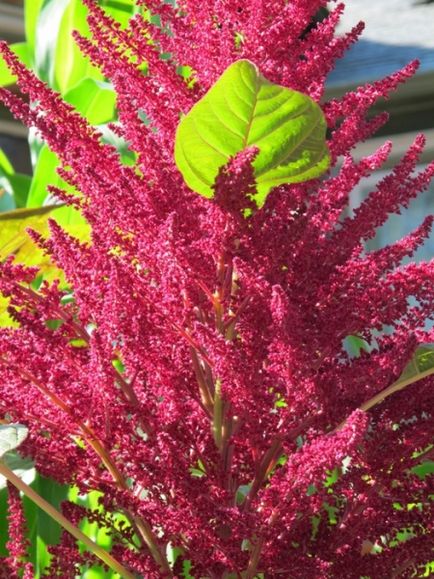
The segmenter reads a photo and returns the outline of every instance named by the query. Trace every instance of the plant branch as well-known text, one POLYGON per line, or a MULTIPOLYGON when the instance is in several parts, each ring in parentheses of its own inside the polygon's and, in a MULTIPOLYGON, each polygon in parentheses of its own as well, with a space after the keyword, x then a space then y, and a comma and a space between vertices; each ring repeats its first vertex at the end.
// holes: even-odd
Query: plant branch
MULTIPOLYGON (((404 389, 408 386, 434 374, 434 366, 414 376, 411 376, 405 379, 399 379, 383 390, 368 400, 360 406, 360 410, 367 411, 382 402, 393 394, 404 389)), ((342 429, 346 424, 348 419, 344 419, 334 430, 329 433, 332 434, 342 429)))
MULTIPOLYGON (((38 390, 48 397, 52 403, 66 413, 81 431, 84 439, 88 445, 92 448, 111 475, 118 488, 128 491, 129 488, 121 472, 113 461, 104 445, 98 438, 91 428, 82 422, 76 420, 70 408, 58 396, 43 385, 37 378, 27 371, 21 368, 17 368, 20 376, 34 384, 38 390)), ((166 558, 159 548, 157 539, 153 535, 150 525, 144 520, 127 513, 128 517, 137 529, 144 541, 156 563, 160 566, 167 576, 172 576, 169 564, 166 558)), ((8 361, 0 357, 0 362, 7 363, 8 361)))
POLYGON ((91 552, 115 572, 120 574, 125 579, 135 579, 135 576, 129 572, 126 568, 115 559, 104 549, 98 545, 76 527, 69 520, 29 486, 25 483, 10 469, 0 460, 0 474, 10 481, 14 486, 57 522, 76 539, 85 545, 90 552, 91 552))

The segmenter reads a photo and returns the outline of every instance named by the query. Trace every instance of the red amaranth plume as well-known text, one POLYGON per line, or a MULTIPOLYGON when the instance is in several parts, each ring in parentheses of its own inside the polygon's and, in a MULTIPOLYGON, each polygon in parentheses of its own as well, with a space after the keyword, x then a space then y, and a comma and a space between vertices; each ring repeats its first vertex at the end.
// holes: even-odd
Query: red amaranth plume
MULTIPOLYGON (((17 61, 4 43, 0 48, 26 98, 1 89, 0 98, 20 120, 37 129, 60 160, 59 175, 82 194, 76 201, 60 190, 50 189, 64 201, 79 205, 92 230, 90 243, 80 243, 51 221, 48 240, 33 232, 31 237, 65 273, 66 285, 45 283, 36 291, 31 283, 36 271, 6 261, 0 265, 0 291, 10 298, 10 313, 21 327, 0 329, 0 418, 26 424, 31 432, 23 447, 41 474, 78 487, 81 493, 100 490, 102 511, 90 512, 65 502, 62 510, 76 525, 83 516, 110 530, 113 556, 132 572, 147 578, 178 577, 189 560, 193 577, 290 577, 294 579, 367 576, 383 579, 423 567, 432 557, 432 476, 421 480, 413 470, 423 458, 432 458, 433 379, 429 376, 376 404, 369 402, 399 378, 419 343, 434 341, 429 322, 434 318, 434 262, 401 265, 427 238, 434 219, 429 215, 413 233, 388 247, 369 253, 363 244, 387 218, 429 186, 434 164, 416 172, 424 142, 421 136, 351 217, 343 217, 353 187, 383 166, 391 150, 390 142, 356 163, 350 150, 387 120, 383 114, 369 119, 369 108, 416 72, 417 64, 323 105, 330 132, 329 144, 336 170, 322 179, 274 188, 261 209, 253 205, 255 149, 244 149, 222 168, 214 185, 214 199, 206 199, 189 190, 172 160, 176 125, 233 60, 249 58, 270 81, 308 93, 318 101, 322 95, 326 76, 342 53, 360 35, 362 24, 340 39, 333 34, 343 8, 340 4, 322 23, 305 32, 323 0, 250 0, 235 2, 183 0, 175 6, 155 0, 143 2, 155 18, 135 16, 123 30, 92 0, 87 0, 91 38, 75 37, 80 48, 105 74, 117 91, 118 121, 111 127, 138 157, 135 166, 123 166, 115 149, 102 143, 98 132, 17 61), (360 336, 371 348, 352 358, 344 347, 346 338, 360 336), (394 542, 404 527, 412 532, 407 544, 394 542), (187 82, 177 72, 179 66, 190 66, 193 74, 187 82), (171 546, 180 554, 173 567, 165 555, 171 546), (122 527, 117 520, 119 511, 126 517, 122 527)), ((91 564, 65 534, 54 548, 50 572, 72 577, 78 566, 91 564)))
POLYGON ((26 536, 27 532, 27 526, 21 497, 19 492, 12 484, 8 483, 7 487, 8 497, 8 539, 6 545, 9 555, 4 561, 8 568, 8 577, 22 577, 25 579, 30 579, 35 576, 32 564, 26 562, 29 546, 29 542, 26 536))

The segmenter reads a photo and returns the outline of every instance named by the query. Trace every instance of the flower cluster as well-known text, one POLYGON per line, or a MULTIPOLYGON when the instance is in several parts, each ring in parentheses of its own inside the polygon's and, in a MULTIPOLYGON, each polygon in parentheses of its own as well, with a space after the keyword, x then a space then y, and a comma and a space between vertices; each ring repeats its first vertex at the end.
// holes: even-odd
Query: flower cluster
MULTIPOLYGON (((81 493, 100 490, 105 516, 66 504, 63 510, 74 522, 85 516, 110 530, 113 541, 112 555, 132 572, 150 578, 181 576, 183 561, 190 561, 192 577, 286 577, 297 578, 406 576, 432 559, 433 503, 429 501, 429 477, 422 482, 411 469, 430 452, 434 383, 429 376, 364 412, 360 407, 399 378, 419 342, 434 341, 425 323, 434 313, 434 263, 400 265, 430 234, 431 216, 411 236, 370 254, 364 244, 384 221, 429 184, 434 164, 416 173, 424 142, 419 136, 397 167, 383 179, 351 217, 344 214, 353 187, 382 166, 391 150, 389 144, 356 163, 350 150, 385 123, 385 115, 368 118, 368 108, 415 72, 416 63, 381 81, 324 104, 335 170, 323 179, 273 189, 262 208, 245 207, 255 186, 252 166, 257 150, 244 150, 219 172, 213 200, 202 198, 187 188, 173 161, 174 134, 181 114, 186 113, 234 59, 249 58, 269 80, 321 99, 327 73, 363 30, 360 25, 343 37, 334 36, 342 5, 314 27, 308 27, 324 0, 248 0, 237 2, 179 0, 176 6, 157 0, 145 1, 153 20, 136 15, 124 30, 91 0, 85 0, 92 39, 76 36, 77 44, 111 81, 117 92, 118 121, 111 128, 137 154, 134 166, 123 165, 115 149, 103 142, 99 133, 23 66, 3 43, 0 50, 17 78, 24 98, 2 89, 0 98, 23 123, 36 127, 60 160, 59 175, 78 192, 75 197, 53 188, 62 201, 78 206, 92 229, 90 244, 75 240, 53 221, 49 238, 31 235, 65 273, 66 284, 31 285, 36 272, 8 260, 0 265, 0 290, 11 299, 10 311, 20 327, 0 330, 0 417, 27 425, 31 434, 22 449, 34 459, 39 473, 78 487, 81 493), (354 359, 343 347, 346 337, 357 335, 373 346, 354 359), (186 80, 178 74, 178 66, 191 66, 192 76, 186 80), (174 565, 167 560, 168 544, 179 554, 174 565), (410 530, 405 544, 395 540, 402 529, 410 530), (129 523, 119 527, 115 514, 123 513, 129 523)), ((49 576, 72 577, 83 556, 67 537, 56 550, 49 576)), ((20 567, 19 553, 10 564, 20 567)))

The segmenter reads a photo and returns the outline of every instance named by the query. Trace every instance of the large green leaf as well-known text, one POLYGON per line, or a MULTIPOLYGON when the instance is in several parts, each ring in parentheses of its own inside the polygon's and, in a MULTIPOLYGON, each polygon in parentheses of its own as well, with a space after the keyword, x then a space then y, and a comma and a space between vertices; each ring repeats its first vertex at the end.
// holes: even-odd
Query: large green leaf
MULTIPOLYGON (((35 71, 38 76, 52 87, 54 87, 54 75, 55 53, 59 35, 60 25, 65 11, 68 5, 70 0, 44 0, 41 8, 36 15, 37 21, 34 39, 34 55, 35 71)), ((69 43, 69 38, 64 40, 69 43)))
MULTIPOLYGON (((56 170, 59 164, 58 156, 49 149, 47 145, 43 145, 40 151, 35 168, 33 177, 28 195, 27 203, 27 207, 31 208, 40 207, 51 203, 47 189, 48 185, 52 185, 67 190, 70 194, 76 191, 61 179, 56 170)), ((79 212, 72 207, 64 206, 56 210, 55 218, 58 223, 63 226, 72 234, 83 240, 89 239, 89 227, 84 219, 79 212)))
POLYGON ((24 0, 24 7, 25 27, 26 39, 29 46, 30 51, 33 52, 35 45, 35 38, 38 18, 43 4, 45 0, 24 0))
MULTIPOLYGON (((16 260, 27 265, 40 267, 43 271, 54 268, 48 257, 33 243, 26 232, 26 228, 31 228, 42 234, 48 235, 48 227, 47 223, 48 217, 54 216, 60 208, 57 206, 47 206, 45 207, 30 209, 20 209, 8 212, 0 213, 0 260, 3 260, 12 254, 15 256, 16 260)), ((58 275, 58 271, 56 268, 56 274, 58 275)))
POLYGON ((48 185, 62 186, 60 182, 61 180, 56 171, 59 161, 55 153, 54 153, 44 144, 39 153, 32 180, 27 202, 27 207, 38 207, 42 206, 46 199, 47 195, 47 189, 48 185))
POLYGON ((101 4, 105 12, 112 17, 121 24, 122 28, 126 27, 132 15, 141 12, 143 13, 144 9, 141 7, 136 6, 135 0, 102 0, 101 4))
POLYGON ((89 36, 89 31, 86 18, 87 14, 87 9, 80 0, 70 0, 65 10, 60 23, 54 62, 54 86, 63 94, 79 83, 83 79, 88 77, 102 80, 103 76, 101 72, 93 66, 81 52, 72 36, 72 32, 76 30, 80 32, 83 36, 89 36))
POLYGON ((207 197, 213 197, 213 184, 220 168, 226 164, 230 158, 247 147, 259 147, 259 153, 253 164, 255 172, 258 193, 255 197, 257 204, 262 205, 270 189, 281 184, 302 182, 320 176, 329 167, 329 154, 325 139, 326 123, 320 107, 309 96, 272 83, 263 77, 256 66, 248 60, 239 60, 230 66, 208 92, 181 121, 177 130, 175 148, 175 160, 189 187, 207 197))
MULTIPOLYGON (((58 278, 63 281, 63 274, 43 251, 36 246, 27 234, 26 229, 30 228, 35 230, 44 236, 50 236, 47 221, 49 217, 53 217, 71 234, 83 241, 89 239, 89 227, 80 215, 69 207, 55 206, 47 206, 39 208, 23 209, 0 213, 0 261, 13 254, 17 262, 30 266, 38 267, 41 274, 48 281, 58 278)), ((0 294, 0 326, 16 326, 15 322, 10 318, 7 311, 9 300, 0 294)))
MULTIPOLYGON (((100 527, 96 522, 90 522, 85 517, 78 526, 82 532, 106 550, 110 552, 112 545, 111 528, 100 527)), ((103 496, 101 492, 93 491, 85 495, 80 495, 77 487, 70 487, 68 496, 68 500, 94 511, 103 512, 103 508, 100 502, 101 497, 103 496)), ((81 579, 120 579, 119 574, 102 568, 98 564, 84 570, 82 570, 81 579)), ((125 524, 129 524, 125 516, 118 514, 115 518, 125 524)))
POLYGON ((14 200, 16 208, 23 208, 26 206, 28 194, 31 186, 32 178, 28 175, 23 174, 19 173, 14 174, 9 176, 8 179, 14 200))
MULTIPOLYGON (((29 557, 35 568, 35 577, 42 577, 45 569, 50 564, 51 556, 47 548, 48 546, 58 544, 60 539, 62 529, 58 522, 53 519, 28 498, 24 496, 23 500, 27 524, 29 533, 28 534, 30 544, 29 557)), ((35 479, 31 486, 42 497, 58 510, 61 510, 61 502, 68 498, 69 486, 60 484, 53 480, 46 478, 39 474, 36 474, 35 479)))
POLYGON ((86 78, 81 81, 64 95, 65 100, 71 104, 92 124, 97 125, 105 123, 114 119, 115 115, 116 96, 111 86, 107 83, 101 82, 90 78, 86 78))

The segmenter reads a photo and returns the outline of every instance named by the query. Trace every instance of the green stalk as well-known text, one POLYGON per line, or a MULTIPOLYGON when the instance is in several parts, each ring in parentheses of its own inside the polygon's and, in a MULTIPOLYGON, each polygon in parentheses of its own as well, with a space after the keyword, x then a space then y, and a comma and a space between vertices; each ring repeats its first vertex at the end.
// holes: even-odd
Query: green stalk
POLYGON ((85 545, 90 552, 91 552, 124 579, 135 579, 135 576, 132 574, 116 560, 104 549, 98 545, 83 533, 56 509, 29 486, 25 483, 10 469, 0 460, 0 474, 10 481, 14 486, 57 522, 76 539, 85 545))

